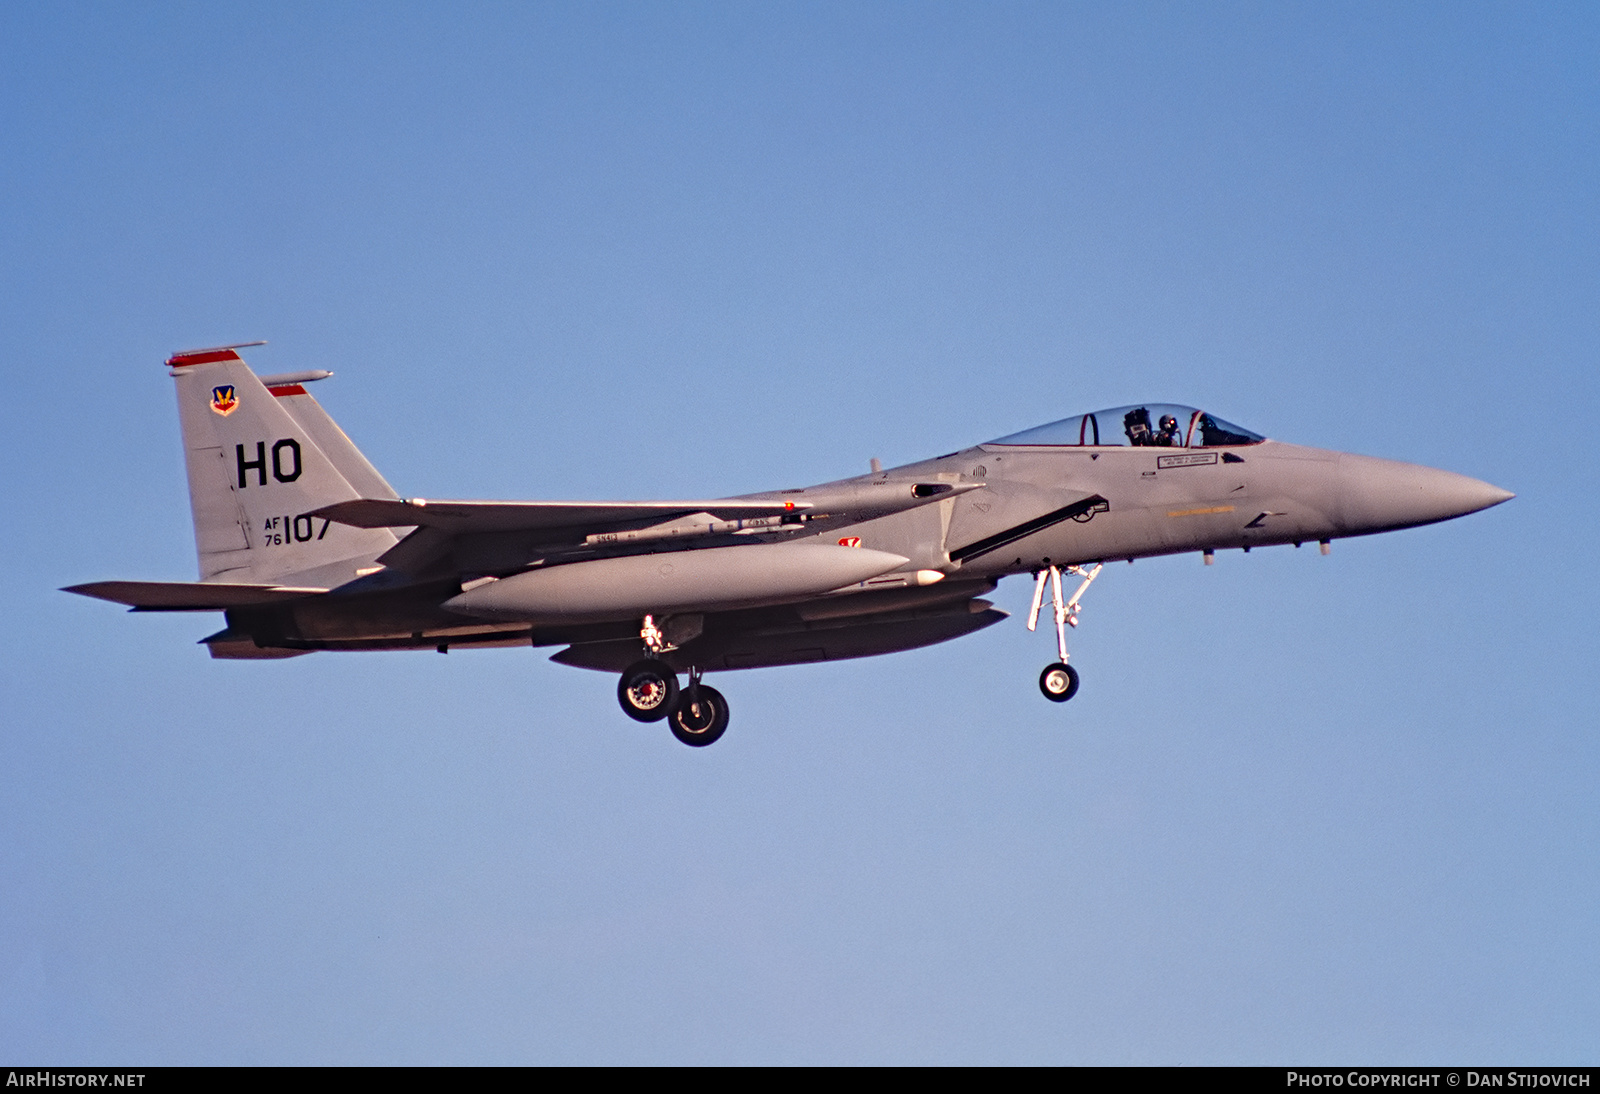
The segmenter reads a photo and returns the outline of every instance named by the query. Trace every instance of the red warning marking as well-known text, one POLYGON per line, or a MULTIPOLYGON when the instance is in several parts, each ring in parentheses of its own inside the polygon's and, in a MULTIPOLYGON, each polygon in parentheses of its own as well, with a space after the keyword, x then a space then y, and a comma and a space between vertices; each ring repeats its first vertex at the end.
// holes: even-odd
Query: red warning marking
POLYGON ((277 397, 281 397, 295 395, 303 395, 307 394, 303 386, 299 384, 289 384, 287 385, 273 386, 268 388, 269 393, 277 397))
POLYGON ((236 361, 241 360, 237 353, 231 350, 183 355, 176 355, 168 359, 165 363, 170 367, 182 367, 224 361, 236 361))

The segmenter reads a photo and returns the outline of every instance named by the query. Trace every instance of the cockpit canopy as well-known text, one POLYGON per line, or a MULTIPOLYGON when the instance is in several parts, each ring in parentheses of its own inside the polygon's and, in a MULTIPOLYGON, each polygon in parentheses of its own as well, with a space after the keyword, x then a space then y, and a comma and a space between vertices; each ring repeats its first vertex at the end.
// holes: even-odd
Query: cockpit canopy
POLYGON ((994 445, 1021 446, 1075 446, 1210 447, 1248 445, 1262 442, 1266 438, 1197 409, 1178 405, 1150 403, 1098 411, 1036 427, 989 442, 994 445))

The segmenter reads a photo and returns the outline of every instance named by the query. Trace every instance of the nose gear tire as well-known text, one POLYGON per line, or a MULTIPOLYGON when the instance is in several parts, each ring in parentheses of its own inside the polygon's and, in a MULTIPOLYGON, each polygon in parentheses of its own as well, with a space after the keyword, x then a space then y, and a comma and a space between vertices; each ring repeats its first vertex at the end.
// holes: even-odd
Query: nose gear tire
POLYGON ((676 675, 670 666, 660 660, 644 659, 630 666, 619 679, 617 690, 619 704, 628 716, 640 722, 655 722, 667 717, 679 696, 679 687, 676 675))
POLYGON ((1039 687, 1044 696, 1054 702, 1066 702, 1075 695, 1079 687, 1079 675, 1075 669, 1065 663, 1055 663, 1046 667, 1042 672, 1039 679, 1039 687))

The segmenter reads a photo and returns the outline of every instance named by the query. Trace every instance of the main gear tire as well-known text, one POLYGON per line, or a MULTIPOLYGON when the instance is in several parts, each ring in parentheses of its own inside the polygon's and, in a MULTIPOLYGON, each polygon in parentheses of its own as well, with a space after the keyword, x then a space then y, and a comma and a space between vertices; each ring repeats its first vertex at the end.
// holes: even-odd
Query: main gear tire
POLYGON ((1055 663, 1046 667, 1042 672, 1039 679, 1040 690, 1047 699, 1059 703, 1068 701, 1077 693, 1080 681, 1078 671, 1064 663, 1055 663))
POLYGON ((712 744, 722 736, 729 723, 729 710, 727 701, 722 693, 707 685, 701 684, 682 690, 668 717, 669 729, 679 741, 692 747, 702 747, 712 744))
POLYGON ((664 662, 654 659, 646 659, 635 663, 625 670, 618 682, 617 693, 619 704, 628 716, 640 722, 650 723, 666 718, 675 704, 679 694, 678 678, 671 667, 664 662))

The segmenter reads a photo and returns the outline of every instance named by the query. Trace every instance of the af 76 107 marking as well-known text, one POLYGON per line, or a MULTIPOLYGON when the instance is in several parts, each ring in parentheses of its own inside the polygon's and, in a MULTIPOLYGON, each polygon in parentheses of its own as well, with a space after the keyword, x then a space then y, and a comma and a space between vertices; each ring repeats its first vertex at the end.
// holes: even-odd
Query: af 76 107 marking
POLYGON ((303 543, 323 539, 332 523, 327 517, 318 517, 311 514, 299 514, 267 517, 261 530, 263 546, 278 546, 294 543, 303 543), (321 526, 320 531, 316 531, 316 525, 320 520, 321 526))

